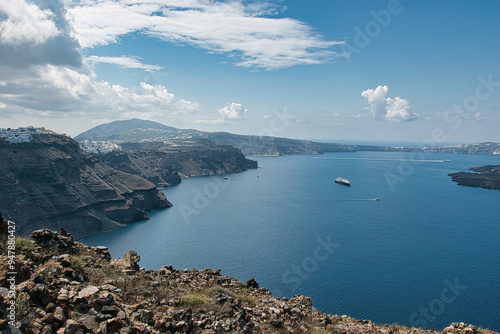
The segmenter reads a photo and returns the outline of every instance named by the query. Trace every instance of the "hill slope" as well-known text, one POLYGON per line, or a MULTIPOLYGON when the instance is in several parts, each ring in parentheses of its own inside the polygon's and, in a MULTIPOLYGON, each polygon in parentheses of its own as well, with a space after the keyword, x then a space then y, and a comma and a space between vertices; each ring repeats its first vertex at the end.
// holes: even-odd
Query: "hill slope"
POLYGON ((78 135, 74 139, 78 141, 89 140, 111 140, 117 142, 127 142, 167 140, 178 139, 182 139, 199 138, 202 132, 195 130, 185 130, 167 126, 160 123, 146 120, 134 119, 117 121, 100 125, 93 128, 78 135))

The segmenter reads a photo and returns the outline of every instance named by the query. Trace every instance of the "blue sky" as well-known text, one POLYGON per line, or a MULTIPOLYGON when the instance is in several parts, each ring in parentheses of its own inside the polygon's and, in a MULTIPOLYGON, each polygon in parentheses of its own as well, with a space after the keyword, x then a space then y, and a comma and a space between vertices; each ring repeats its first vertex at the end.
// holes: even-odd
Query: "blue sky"
POLYGON ((90 1, 28 0, 5 0, 0 5, 0 127, 41 126, 74 135, 104 122, 135 117, 152 120, 176 127, 249 134, 348 142, 359 142, 388 140, 409 142, 428 141, 440 133, 439 142, 500 141, 500 2, 408 0, 394 1, 329 0, 307 1, 111 0, 90 1))

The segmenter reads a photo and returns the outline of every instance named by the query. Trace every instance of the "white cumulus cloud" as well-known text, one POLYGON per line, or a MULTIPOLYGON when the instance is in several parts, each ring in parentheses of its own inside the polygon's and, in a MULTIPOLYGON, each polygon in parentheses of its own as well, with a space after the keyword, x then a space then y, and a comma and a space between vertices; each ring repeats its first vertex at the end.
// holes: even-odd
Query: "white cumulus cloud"
POLYGON ((14 76, 20 72, 10 73, 3 72, 12 78, 7 86, 0 86, 0 101, 14 114, 20 112, 45 116, 63 117, 70 114, 74 116, 83 115, 90 117, 125 118, 131 115, 147 118, 157 117, 174 119, 187 112, 197 111, 198 107, 197 103, 178 98, 163 85, 152 85, 141 82, 139 87, 133 89, 118 85, 113 85, 106 81, 97 80, 93 73, 88 74, 62 66, 46 65, 23 71, 21 76, 14 76), (29 77, 29 83, 24 79, 29 77), (25 94, 28 89, 31 94, 25 94))
POLYGON ((248 111, 248 110, 242 107, 242 104, 234 102, 230 102, 232 103, 227 103, 224 107, 217 109, 220 114, 223 120, 235 120, 243 117, 248 111))
POLYGON ((26 2, 22 0, 2 0, 0 3, 0 18, 6 14, 6 19, 0 21, 0 39, 4 44, 19 45, 25 43, 31 43, 40 44, 44 42, 48 39, 56 36, 60 33, 54 21, 54 13, 48 9, 42 9, 35 4, 26 2))
POLYGON ((369 105, 370 113, 374 119, 379 120, 395 121, 396 122, 411 121, 418 118, 418 114, 414 113, 410 108, 409 101, 399 97, 392 98, 388 96, 389 90, 388 86, 384 85, 384 86, 379 85, 376 89, 369 89, 362 91, 361 96, 365 98, 369 105))
POLYGON ((199 118, 194 122, 204 124, 221 124, 226 123, 229 121, 234 121, 243 118, 248 111, 248 109, 244 108, 241 103, 231 102, 226 104, 224 107, 222 107, 217 110, 220 115, 220 119, 203 119, 199 118))

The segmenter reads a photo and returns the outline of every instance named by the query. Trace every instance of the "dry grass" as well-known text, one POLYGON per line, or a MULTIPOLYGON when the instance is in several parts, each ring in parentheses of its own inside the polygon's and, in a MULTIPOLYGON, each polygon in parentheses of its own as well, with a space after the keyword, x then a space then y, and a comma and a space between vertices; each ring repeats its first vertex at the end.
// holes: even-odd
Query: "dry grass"
POLYGON ((202 307, 204 305, 210 302, 212 300, 203 294, 194 293, 190 293, 185 295, 180 298, 179 306, 184 306, 196 308, 202 307))

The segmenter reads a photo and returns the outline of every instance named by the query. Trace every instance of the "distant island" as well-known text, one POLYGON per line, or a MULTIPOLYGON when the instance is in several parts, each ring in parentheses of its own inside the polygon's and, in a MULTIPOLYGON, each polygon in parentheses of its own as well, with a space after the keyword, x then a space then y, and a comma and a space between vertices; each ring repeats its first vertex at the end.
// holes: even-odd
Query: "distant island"
POLYGON ((472 167, 468 170, 474 171, 476 173, 466 172, 460 172, 448 174, 452 179, 452 181, 457 182, 458 185, 474 187, 479 187, 487 189, 495 189, 500 190, 500 165, 489 165, 487 166, 476 167, 472 167))

